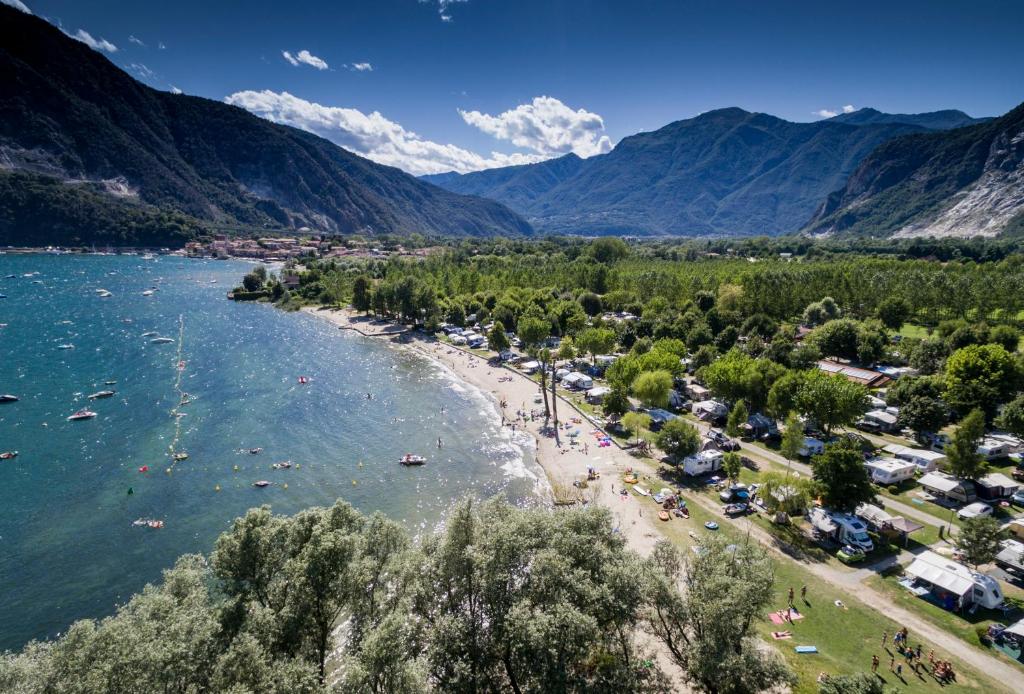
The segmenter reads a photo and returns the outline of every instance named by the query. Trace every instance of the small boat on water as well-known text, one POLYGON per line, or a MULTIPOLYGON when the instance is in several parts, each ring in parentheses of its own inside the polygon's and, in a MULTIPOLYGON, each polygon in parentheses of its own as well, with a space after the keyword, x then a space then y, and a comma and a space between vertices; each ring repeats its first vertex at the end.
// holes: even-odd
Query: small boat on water
POLYGON ((289 469, 292 467, 291 461, 283 461, 272 464, 272 468, 276 470, 289 469))
POLYGON ((88 399, 93 400, 112 397, 116 393, 112 390, 102 390, 89 395, 88 394, 88 399))
POLYGON ((6 451, 4 452, 0 452, 0 460, 9 460, 14 458, 18 456, 18 451, 6 451))
POLYGON ((167 337, 157 337, 150 340, 150 344, 162 344, 173 343, 174 339, 167 337))
POLYGON ((67 344, 62 344, 58 346, 58 349, 65 350, 67 350, 74 349, 74 345, 69 343, 67 344))
POLYGON ((399 461, 399 463, 405 466, 415 466, 424 465, 426 461, 426 458, 422 456, 409 453, 403 456, 399 461))
POLYGON ((5 276, 6 279, 15 279, 17 276, 14 274, 10 274, 5 276))
POLYGON ((154 290, 144 290, 142 293, 143 296, 152 296, 154 292, 152 291, 154 290))
POLYGON ((149 331, 142 334, 141 337, 145 338, 150 337, 152 337, 158 335, 158 333, 154 331, 149 331))
POLYGON ((180 461, 188 459, 189 455, 185 452, 179 452, 173 454, 173 459, 176 461, 180 461))
POLYGON ((253 483, 253 486, 259 488, 264 488, 270 486, 271 482, 264 480, 260 480, 253 483))
POLYGON ((20 399, 17 396, 9 394, 0 394, 0 403, 9 403, 16 402, 20 399))
POLYGON ((247 452, 252 455, 256 455, 262 452, 263 449, 260 447, 255 447, 247 449, 247 452))
POLYGON ((83 409, 76 412, 67 418, 68 421, 75 421, 93 418, 97 416, 97 413, 87 409, 83 409))
POLYGON ((0 294, 0 299, 6 299, 7 297, 8 296, 4 294, 0 294))
POLYGON ((111 297, 113 294, 109 291, 105 289, 97 289, 96 292, 99 297, 106 298, 111 297))
POLYGON ((117 380, 107 380, 106 382, 105 380, 105 385, 113 385, 117 384, 117 380))
POLYGON ((133 522, 133 526, 142 527, 147 527, 155 529, 159 529, 164 527, 164 521, 160 520, 148 519, 138 519, 133 522))

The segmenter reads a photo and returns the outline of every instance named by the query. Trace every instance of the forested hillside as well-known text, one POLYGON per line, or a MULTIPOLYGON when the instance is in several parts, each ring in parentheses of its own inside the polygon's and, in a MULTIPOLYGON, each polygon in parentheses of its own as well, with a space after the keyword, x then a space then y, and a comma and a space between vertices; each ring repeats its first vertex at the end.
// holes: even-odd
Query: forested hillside
POLYGON ((160 92, 139 83, 100 54, 39 18, 0 4, 0 170, 45 175, 68 185, 48 188, 37 186, 38 179, 7 176, 2 185, 10 191, 32 181, 33 189, 19 192, 20 201, 5 201, 0 211, 0 244, 70 243, 74 237, 84 241, 115 242, 120 237, 156 243, 137 222, 176 212, 205 224, 255 229, 308 227, 312 231, 462 235, 522 235, 532 230, 520 217, 493 201, 457 195, 425 183, 398 170, 373 163, 309 133, 263 120, 237 107, 197 97, 160 92), (87 210, 79 216, 79 194, 62 190, 89 181, 91 192, 112 201, 102 220, 87 210), (130 226, 135 222, 136 231, 126 235, 110 233, 111 226, 130 226), (80 222, 76 231, 64 225, 80 222))

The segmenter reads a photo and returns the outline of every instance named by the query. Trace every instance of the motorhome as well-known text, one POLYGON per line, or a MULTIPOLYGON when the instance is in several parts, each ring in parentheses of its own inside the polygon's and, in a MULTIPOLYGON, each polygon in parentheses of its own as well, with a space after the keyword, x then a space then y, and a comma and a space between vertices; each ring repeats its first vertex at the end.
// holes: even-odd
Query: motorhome
POLYGON ((989 609, 1000 609, 1004 604, 1004 599, 997 581, 991 577, 971 570, 965 565, 927 549, 918 556, 905 570, 906 578, 900 581, 903 586, 919 597, 929 596, 948 610, 954 611, 972 609, 978 606, 989 609))
POLYGON ((873 482, 882 485, 893 485, 913 478, 917 467, 914 463, 894 458, 876 458, 865 462, 865 466, 873 482))
POLYGON ((698 476, 716 471, 721 468, 724 455, 721 451, 713 450, 705 450, 684 458, 682 465, 682 470, 684 474, 691 476, 698 476))
POLYGON ((867 531, 867 527, 863 520, 852 515, 848 514, 832 512, 822 508, 813 508, 808 515, 808 520, 816 531, 839 544, 850 545, 868 552, 873 551, 874 545, 867 531))

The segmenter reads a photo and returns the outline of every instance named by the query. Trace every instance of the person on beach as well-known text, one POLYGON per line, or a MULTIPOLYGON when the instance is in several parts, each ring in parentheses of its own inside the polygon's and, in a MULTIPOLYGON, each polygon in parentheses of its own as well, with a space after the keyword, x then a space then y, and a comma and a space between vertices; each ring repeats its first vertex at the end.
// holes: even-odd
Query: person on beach
POLYGON ((883 630, 881 642, 881 646, 885 649, 887 642, 888 638, 888 634, 887 631, 883 630))
POLYGON ((877 669, 879 665, 879 659, 877 655, 873 655, 872 660, 871 669, 872 673, 877 673, 877 669))

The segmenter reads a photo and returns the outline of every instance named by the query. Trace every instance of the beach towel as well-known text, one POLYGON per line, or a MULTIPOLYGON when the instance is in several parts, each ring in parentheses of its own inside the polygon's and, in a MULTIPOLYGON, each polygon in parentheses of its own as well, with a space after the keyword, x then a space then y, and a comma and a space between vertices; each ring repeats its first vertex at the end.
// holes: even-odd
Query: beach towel
POLYGON ((774 640, 783 640, 792 638, 792 633, 788 631, 783 631, 779 632, 774 630, 771 634, 774 640))
POLYGON ((814 646, 798 646, 794 649, 798 653, 804 654, 817 653, 818 649, 814 646))
MULTIPOLYGON (((784 617, 785 610, 779 611, 770 613, 769 617, 773 624, 782 625, 788 621, 784 617)), ((796 621, 804 617, 795 608, 790 610, 790 617, 789 621, 796 621)))

